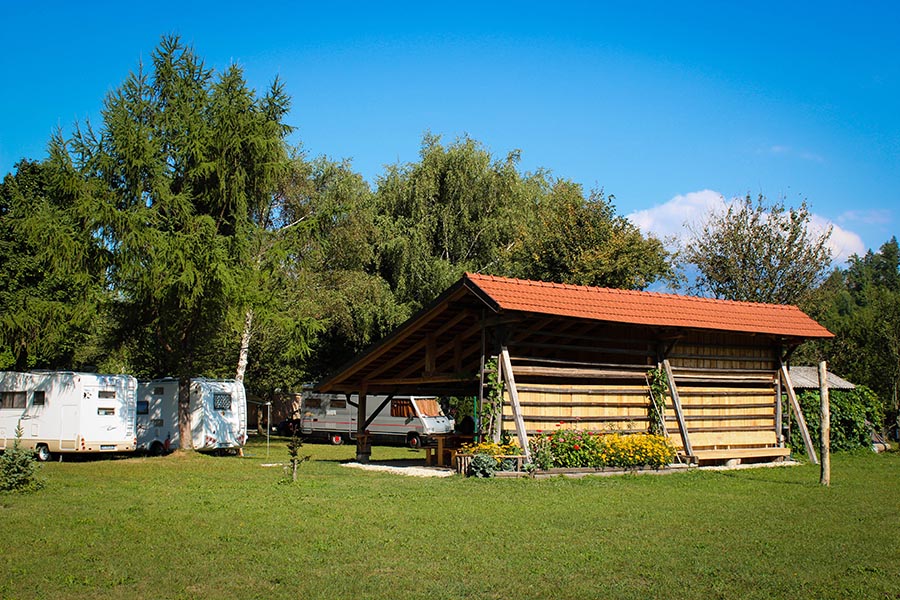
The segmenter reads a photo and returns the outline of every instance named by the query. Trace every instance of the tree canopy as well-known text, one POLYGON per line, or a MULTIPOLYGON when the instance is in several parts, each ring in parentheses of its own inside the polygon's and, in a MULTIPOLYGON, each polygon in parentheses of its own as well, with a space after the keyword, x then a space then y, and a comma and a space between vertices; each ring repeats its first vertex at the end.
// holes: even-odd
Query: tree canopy
POLYGON ((696 271, 695 283, 690 287, 694 292, 723 299, 780 304, 798 304, 822 281, 830 266, 831 257, 828 245, 831 229, 820 233, 813 230, 810 222, 811 216, 805 201, 798 207, 786 208, 783 201, 769 202, 762 194, 754 201, 748 194, 744 199, 731 203, 723 213, 711 212, 699 226, 692 229, 691 238, 680 252, 681 259, 696 271))

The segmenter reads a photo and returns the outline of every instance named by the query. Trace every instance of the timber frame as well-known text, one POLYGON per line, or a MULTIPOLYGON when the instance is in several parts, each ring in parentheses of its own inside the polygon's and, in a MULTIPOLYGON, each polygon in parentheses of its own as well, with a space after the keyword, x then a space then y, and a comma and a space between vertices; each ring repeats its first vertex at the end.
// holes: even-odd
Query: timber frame
MULTIPOLYGON (((564 310, 553 309, 523 310, 512 295, 529 293, 537 283, 468 274, 394 332, 315 387, 322 392, 358 393, 360 414, 365 414, 366 395, 397 394, 474 397, 483 400, 486 362, 496 356, 505 389, 500 427, 516 436, 527 453, 527 436, 567 428, 604 432, 646 432, 653 416, 647 374, 652 368, 664 371, 669 389, 663 422, 682 459, 689 462, 783 458, 789 453, 781 432, 782 392, 786 392, 805 441, 809 436, 790 383, 787 360, 794 348, 807 339, 832 335, 822 328, 781 326, 782 331, 749 331, 739 323, 732 331, 723 326, 684 326, 684 317, 653 314, 648 323, 580 315, 577 307, 564 310)), ((664 312, 673 296, 632 292, 625 299, 651 314, 657 304, 664 312)), ((359 420, 358 459, 367 460, 370 452, 364 422, 359 420)), ((729 303, 706 300, 702 307, 728 314, 729 303)), ((552 294, 574 287, 542 284, 541 293, 552 294)), ((599 288, 577 288, 578 293, 611 293, 599 288)), ((756 307, 742 303, 737 308, 747 311, 756 307)), ((809 441, 805 451, 816 461, 809 441)))

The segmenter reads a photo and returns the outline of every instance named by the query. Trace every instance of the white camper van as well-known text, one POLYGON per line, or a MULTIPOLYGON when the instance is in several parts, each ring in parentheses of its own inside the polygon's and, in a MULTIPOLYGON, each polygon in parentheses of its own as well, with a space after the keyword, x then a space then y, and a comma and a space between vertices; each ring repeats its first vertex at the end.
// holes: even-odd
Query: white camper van
MULTIPOLYGON (((391 396, 367 396, 366 411, 369 418, 377 409, 383 408, 367 428, 374 438, 402 442, 414 449, 429 444, 433 435, 452 433, 455 423, 443 414, 436 397, 391 396)), ((301 409, 300 433, 304 435, 324 437, 334 444, 340 444, 349 439, 355 439, 357 432, 358 396, 303 393, 301 409)))
MULTIPOLYGON (((190 407, 192 442, 193 449, 201 451, 234 451, 242 448, 247 438, 246 422, 247 412, 245 389, 241 382, 234 380, 215 380, 193 377, 190 388, 190 407)), ((179 448, 181 444, 178 423, 178 378, 164 378, 138 384, 137 425, 138 449, 155 454, 160 454, 179 448)))
POLYGON ((0 372, 0 451, 13 445, 17 426, 22 428, 21 445, 36 451, 39 460, 48 461, 53 453, 129 452, 135 450, 136 392, 137 383, 134 377, 126 375, 103 375, 90 373, 37 371, 33 372, 0 372))

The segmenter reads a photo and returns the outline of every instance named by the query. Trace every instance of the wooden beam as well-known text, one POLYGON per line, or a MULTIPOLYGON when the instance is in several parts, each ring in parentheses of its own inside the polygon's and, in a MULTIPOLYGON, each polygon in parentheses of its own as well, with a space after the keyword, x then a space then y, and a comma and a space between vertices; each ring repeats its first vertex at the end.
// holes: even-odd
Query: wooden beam
POLYGON ((436 368, 435 353, 436 348, 435 335, 427 335, 425 347, 424 373, 427 377, 434 373, 436 368))
POLYGON ((403 386, 407 385, 412 386, 423 384, 458 383, 463 383, 470 382, 474 384, 478 379, 477 374, 436 373, 430 376, 402 378, 376 379, 372 379, 367 382, 370 387, 381 386, 403 386))
MULTIPOLYGON (((479 376, 479 382, 473 418, 475 425, 475 441, 476 443, 481 441, 479 433, 483 430, 484 426, 480 421, 480 415, 483 411, 485 378, 485 341, 486 333, 482 326, 480 338, 480 360, 478 376, 479 376)), ((482 311, 482 322, 484 317, 484 311, 482 311)))
POLYGON ((365 419, 365 423, 363 429, 366 430, 371 424, 374 420, 381 412, 391 401, 394 398, 394 394, 388 394, 385 399, 369 417, 365 419))
POLYGON ((814 464, 819 464, 808 429, 807 425, 793 387, 788 368, 786 364, 782 362, 780 367, 781 373, 789 399, 791 408, 794 415, 804 443, 808 458, 814 464))
POLYGON ((829 391, 827 380, 827 368, 825 360, 818 363, 818 371, 820 391, 820 418, 821 424, 820 447, 821 462, 820 483, 826 486, 830 486, 830 414, 829 391))
POLYGON ((526 375, 550 377, 585 378, 608 379, 644 379, 646 373, 642 370, 604 369, 566 368, 556 367, 522 366, 516 366, 515 371, 521 375, 526 375))
MULTIPOLYGON (((377 369, 369 374, 370 377, 378 375, 398 364, 407 360, 411 356, 425 347, 428 339, 422 339, 377 369)), ((434 336, 439 336, 451 328, 467 318, 472 316, 469 311, 463 311, 454 317, 434 332, 434 336)))
POLYGON ((371 443, 365 427, 367 402, 367 389, 364 385, 360 390, 358 396, 357 421, 357 462, 364 463, 368 463, 371 455, 371 443))
POLYGON ((776 428, 776 439, 779 447, 784 447, 783 424, 783 412, 782 395, 781 378, 776 376, 776 401, 775 408, 776 414, 775 418, 776 428))
POLYGON ((662 362, 667 378, 673 407, 675 411, 684 451, 689 458, 693 458, 693 451, 690 440, 680 401, 680 398, 671 366, 667 358, 663 358, 662 362))
POLYGON ((528 462, 531 462, 531 456, 528 444, 528 440, 517 392, 515 381, 507 347, 504 344, 501 348, 500 362, 510 395, 512 411, 515 422, 517 434, 520 446, 528 462))

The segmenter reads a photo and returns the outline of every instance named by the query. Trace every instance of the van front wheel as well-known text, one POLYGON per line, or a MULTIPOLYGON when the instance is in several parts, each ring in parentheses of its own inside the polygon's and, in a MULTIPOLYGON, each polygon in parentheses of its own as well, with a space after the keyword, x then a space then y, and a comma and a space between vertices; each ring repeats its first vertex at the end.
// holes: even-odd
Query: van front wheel
POLYGON ((329 436, 329 439, 332 445, 342 445, 343 443, 343 437, 339 434, 333 434, 329 436))
POLYGON ((415 433, 410 433, 407 437, 407 445, 412 449, 417 449, 415 450, 421 449, 422 445, 421 439, 419 435, 415 433))
POLYGON ((48 462, 51 458, 51 454, 48 447, 43 444, 36 447, 35 451, 38 461, 43 462, 48 462))

